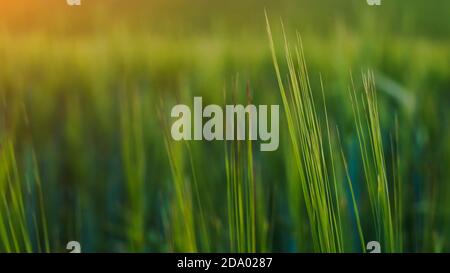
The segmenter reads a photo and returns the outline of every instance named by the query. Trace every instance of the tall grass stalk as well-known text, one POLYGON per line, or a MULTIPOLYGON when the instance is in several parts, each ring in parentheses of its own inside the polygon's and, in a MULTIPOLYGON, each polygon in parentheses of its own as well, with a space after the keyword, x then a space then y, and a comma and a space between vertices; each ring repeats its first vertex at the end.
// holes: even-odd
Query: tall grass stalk
POLYGON ((322 252, 344 252, 344 247, 341 214, 339 208, 338 182, 335 173, 335 167, 333 163, 333 149, 331 145, 329 125, 325 103, 326 129, 323 133, 323 125, 319 120, 312 92, 300 36, 297 32, 297 43, 292 51, 283 28, 285 60, 288 67, 288 89, 285 88, 282 78, 269 22, 266 14, 267 29, 273 61, 284 108, 295 161, 298 173, 298 177, 307 211, 314 250, 322 252))
POLYGON ((352 85, 349 90, 361 155, 364 173, 373 220, 375 227, 377 239, 381 244, 384 250, 388 252, 400 251, 401 247, 401 197, 401 184, 398 167, 399 163, 398 158, 394 158, 393 167, 395 173, 393 179, 394 187, 392 195, 394 199, 394 205, 391 204, 389 189, 387 170, 380 125, 378 105, 375 84, 374 73, 369 71, 363 75, 363 92, 357 93, 353 79, 351 79, 352 85))
POLYGON ((194 163, 191 148, 188 143, 188 160, 190 168, 186 169, 186 158, 185 148, 181 142, 174 141, 170 134, 170 127, 166 124, 165 120, 160 110, 160 118, 163 123, 162 126, 164 134, 164 142, 169 161, 172 178, 170 202, 169 214, 170 224, 170 232, 172 247, 174 251, 189 252, 197 252, 199 248, 196 228, 199 227, 202 238, 201 242, 208 242, 208 237, 206 231, 203 209, 201 206, 194 163), (199 211, 200 225, 196 224, 195 198, 198 202, 199 206, 199 211), (189 178, 189 171, 192 175, 192 179, 189 178))
MULTIPOLYGON (((237 141, 225 142, 225 161, 226 167, 227 189, 228 225, 229 234, 230 248, 231 252, 256 252, 256 196, 256 187, 254 174, 253 151, 251 138, 250 136, 244 141, 237 141)), ((248 124, 252 124, 251 120, 257 117, 251 116, 251 111, 248 115, 248 124)), ((247 85, 247 94, 249 104, 251 101, 249 92, 249 88, 247 85)), ((253 133, 249 129, 248 134, 253 133)))

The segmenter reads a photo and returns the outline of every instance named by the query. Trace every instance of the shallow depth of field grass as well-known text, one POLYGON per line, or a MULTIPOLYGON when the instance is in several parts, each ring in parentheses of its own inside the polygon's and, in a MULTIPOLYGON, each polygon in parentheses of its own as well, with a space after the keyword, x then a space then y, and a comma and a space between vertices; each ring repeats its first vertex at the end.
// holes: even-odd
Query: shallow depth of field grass
POLYGON ((64 1, 49 0, 46 8, 36 2, 10 0, 0 3, 0 252, 65 252, 68 241, 79 241, 84 252, 365 252, 368 241, 379 241, 383 252, 450 252, 450 21, 449 1, 398 1, 371 8, 362 1, 225 1, 162 2, 132 1, 89 2, 76 9, 65 6, 64 1), (256 141, 176 142, 170 136, 170 108, 179 102, 192 106, 193 96, 202 96, 204 104, 280 104, 280 146, 276 152, 260 152, 256 141))

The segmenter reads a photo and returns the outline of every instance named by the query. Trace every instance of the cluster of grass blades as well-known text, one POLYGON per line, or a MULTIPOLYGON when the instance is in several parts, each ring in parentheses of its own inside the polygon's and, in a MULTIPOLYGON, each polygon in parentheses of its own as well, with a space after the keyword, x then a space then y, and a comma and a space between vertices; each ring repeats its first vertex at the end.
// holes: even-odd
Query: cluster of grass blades
MULTIPOLYGON (((322 79, 320 81, 323 103, 323 120, 319 115, 309 79, 301 38, 297 32, 297 43, 292 50, 283 27, 285 61, 287 65, 287 85, 283 79, 268 18, 266 13, 267 29, 274 66, 283 105, 292 149, 292 155, 297 174, 290 177, 289 187, 303 196, 314 252, 346 252, 345 242, 349 237, 343 228, 345 215, 342 205, 342 178, 337 176, 337 169, 344 169, 348 186, 345 190, 349 192, 351 207, 352 206, 362 253, 366 251, 362 215, 353 188, 353 184, 342 146, 335 146, 328 116, 322 79), (340 154, 340 162, 336 158, 340 154)), ((370 224, 375 226, 376 240, 380 242, 384 252, 402 251, 402 215, 401 184, 398 172, 398 160, 393 163, 394 174, 392 178, 393 187, 389 186, 385 160, 373 73, 363 74, 364 92, 358 93, 353 83, 350 95, 360 148, 367 189, 373 216, 370 224), (395 199, 392 205, 391 198, 395 199)), ((298 208, 293 208, 294 213, 299 213, 298 208)), ((339 139, 339 130, 335 132, 339 139)), ((393 151, 394 158, 398 152, 393 151)))
MULTIPOLYGON (((221 175, 226 181, 226 193, 214 188, 218 192, 212 192, 205 189, 204 181, 199 181, 196 161, 202 161, 194 151, 195 143, 187 141, 178 142, 173 140, 168 129, 168 125, 164 123, 165 118, 160 110, 160 119, 163 123, 164 139, 172 177, 171 187, 172 196, 170 200, 169 221, 169 233, 173 250, 189 252, 202 251, 210 251, 214 249, 221 249, 232 252, 250 253, 268 250, 268 227, 262 189, 257 190, 257 180, 255 176, 253 152, 253 144, 250 138, 246 140, 224 141, 224 167, 225 173, 221 175), (226 203, 224 216, 219 208, 213 209, 208 209, 208 196, 218 194, 224 197, 226 203), (213 234, 222 239, 218 241, 211 241, 213 234), (215 218, 220 220, 213 224, 215 218)), ((247 95, 248 103, 251 103, 249 86, 247 84, 247 95)), ((233 95, 239 90, 236 78, 233 95)), ((253 117, 248 113, 245 118, 250 122, 253 117)), ((225 91, 225 102, 227 100, 225 91)), ((252 133, 249 129, 247 133, 252 133)))
MULTIPOLYGON (((270 230, 274 223, 269 220, 269 213, 273 208, 269 199, 268 185, 263 183, 261 176, 262 174, 257 171, 258 167, 258 158, 255 158, 255 152, 253 148, 254 143, 251 136, 254 132, 250 129, 256 118, 251 110, 245 113, 246 131, 245 133, 248 137, 244 140, 224 141, 227 197, 228 242, 230 252, 244 253, 267 252, 271 250, 270 230)), ((244 90, 240 85, 238 75, 234 81, 231 96, 231 103, 236 106, 239 95, 240 90, 244 90)), ((253 105, 253 96, 249 81, 245 84, 245 99, 247 105, 253 105)), ((225 104, 227 101, 227 93, 225 90, 225 104)))
POLYGON ((13 143, 10 139, 5 138, 0 141, 0 194, 1 199, 0 208, 0 252, 14 253, 27 252, 50 252, 50 243, 42 189, 35 156, 33 151, 32 163, 32 167, 29 171, 30 175, 23 177, 21 170, 19 170, 13 143))
MULTIPOLYGON (((253 161, 253 153, 251 137, 250 136, 244 141, 237 141, 225 142, 225 157, 227 189, 227 204, 230 251, 235 252, 256 252, 256 188, 253 161)), ((247 97, 249 103, 251 100, 249 86, 247 84, 247 97)), ((248 113, 247 118, 248 124, 251 124, 252 116, 248 113)), ((248 134, 252 134, 252 130, 248 130, 248 134)))
POLYGON ((256 252, 256 210, 255 181, 253 171, 252 145, 250 140, 245 141, 233 141, 227 144, 225 148, 226 157, 227 195, 228 221, 230 248, 231 252, 256 252))
POLYGON ((166 149, 169 157, 170 167, 172 174, 172 183, 171 188, 173 192, 171 198, 168 217, 170 221, 170 236, 172 239, 172 248, 176 251, 191 252, 195 252, 198 250, 196 226, 193 197, 193 188, 191 182, 187 177, 187 173, 185 171, 185 162, 183 147, 183 143, 176 143, 172 140, 166 137, 166 149))
MULTIPOLYGON (((380 125, 378 105, 376 93, 374 74, 369 71, 363 75, 363 92, 358 95, 353 80, 350 90, 351 101, 357 133, 370 206, 377 239, 378 241, 383 242, 384 250, 388 252, 398 252, 402 250, 402 189, 401 178, 399 174, 399 166, 398 149, 392 148, 393 173, 391 179, 392 183, 389 183, 380 125), (393 194, 389 193, 390 184, 393 194), (393 204, 390 203, 393 198, 393 204)), ((399 135, 396 131, 394 135, 399 135)))
MULTIPOLYGON (((277 59, 270 26, 267 20, 267 27, 276 73, 286 117, 295 163, 298 173, 300 187, 304 200, 309 221, 314 251, 327 252, 343 252, 344 248, 341 218, 339 210, 339 200, 337 179, 335 173, 331 143, 325 143, 320 123, 318 118, 309 80, 307 70, 300 39, 295 51, 297 64, 295 63, 285 35, 285 53, 289 71, 289 83, 290 93, 285 89, 277 59), (326 158, 324 150, 329 149, 331 158, 326 158)), ((327 132, 329 140, 329 126, 327 122, 327 132)))
POLYGON ((159 115, 163 130, 164 136, 164 143, 168 157, 172 179, 170 187, 170 204, 167 212, 168 224, 168 236, 170 239, 171 250, 176 251, 189 252, 206 251, 210 251, 210 244, 209 231, 206 225, 204 207, 200 193, 193 154, 191 144, 187 142, 178 142, 173 140, 170 134, 170 126, 166 123, 166 119, 162 113, 162 103, 159 115))

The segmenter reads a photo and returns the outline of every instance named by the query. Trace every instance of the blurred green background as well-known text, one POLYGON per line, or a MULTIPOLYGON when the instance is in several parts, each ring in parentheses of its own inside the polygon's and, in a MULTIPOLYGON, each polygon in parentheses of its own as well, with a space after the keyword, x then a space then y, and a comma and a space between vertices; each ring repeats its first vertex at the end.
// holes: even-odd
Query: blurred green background
MULTIPOLYGON (((280 114, 280 146, 278 151, 266 153, 253 149, 251 162, 254 187, 252 193, 256 216, 253 222, 242 222, 243 226, 253 226, 255 239, 251 248, 234 248, 227 187, 227 158, 223 142, 173 143, 164 133, 170 123, 170 108, 177 103, 192 104, 193 96, 202 96, 205 104, 225 104, 224 92, 229 101, 246 104, 248 87, 254 104, 282 104, 271 56, 264 12, 267 11, 280 60, 284 63, 282 19, 288 40, 295 41, 295 30, 301 34, 313 92, 320 94, 319 74, 323 79, 329 120, 333 128, 338 127, 359 211, 365 239, 383 241, 374 226, 368 202, 348 88, 352 74, 359 90, 361 86, 361 71, 371 69, 375 72, 382 137, 388 166, 395 160, 390 149, 393 132, 398 131, 399 176, 403 186, 400 202, 403 206, 397 251, 416 252, 449 252, 450 246, 450 1, 384 0, 381 6, 368 6, 365 0, 302 0, 154 1, 82 0, 82 6, 71 7, 63 0, 3 0, 0 5, 0 251, 64 252, 67 241, 78 240, 85 252, 259 251, 304 252, 317 251, 311 238, 311 220, 306 216, 304 200, 297 190, 289 137, 284 115, 280 114)), ((342 196, 338 205, 342 213, 344 251, 362 252, 344 168, 339 164, 338 179, 344 185, 338 194, 342 196)), ((288 75, 284 65, 281 73, 288 75)))

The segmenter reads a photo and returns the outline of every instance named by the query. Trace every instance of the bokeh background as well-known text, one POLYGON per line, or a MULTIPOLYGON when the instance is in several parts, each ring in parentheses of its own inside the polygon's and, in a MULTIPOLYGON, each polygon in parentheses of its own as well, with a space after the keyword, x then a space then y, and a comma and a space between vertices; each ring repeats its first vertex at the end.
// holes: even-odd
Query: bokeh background
POLYGON ((266 27, 265 9, 268 15, 283 74, 288 75, 284 66, 282 20, 288 40, 295 42, 296 30, 301 34, 313 92, 320 95, 320 74, 323 80, 329 121, 340 135, 340 149, 345 154, 355 198, 353 203, 343 162, 336 161, 340 215, 342 219, 343 252, 362 252, 353 204, 357 204, 365 241, 379 240, 384 251, 425 252, 449 252, 450 246, 450 1, 384 0, 381 6, 371 7, 363 0, 302 0, 152 1, 82 0, 82 6, 71 7, 63 0, 1 0, 0 9, 0 252, 66 252, 67 241, 80 241, 83 252, 226 252, 230 251, 295 252, 325 251, 315 247, 311 219, 307 215, 295 168, 284 113, 280 115, 280 148, 274 152, 247 151, 246 155, 232 155, 252 183, 249 194, 253 221, 242 220, 239 227, 233 225, 230 214, 238 205, 230 201, 227 174, 229 142, 205 142, 174 143, 165 133, 171 122, 169 109, 177 103, 192 104, 193 96, 202 96, 204 104, 247 103, 250 97, 254 104, 282 104, 272 59, 266 27), (396 205, 396 247, 387 250, 371 214, 348 87, 354 77, 357 91, 362 88, 361 71, 374 70, 383 145, 388 166, 398 161, 396 174, 388 167, 388 180, 397 177, 403 191, 395 193, 395 185, 389 181, 390 197, 396 205))

